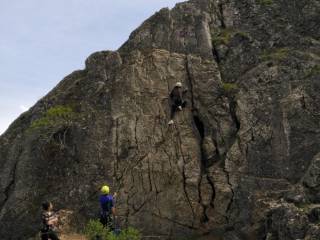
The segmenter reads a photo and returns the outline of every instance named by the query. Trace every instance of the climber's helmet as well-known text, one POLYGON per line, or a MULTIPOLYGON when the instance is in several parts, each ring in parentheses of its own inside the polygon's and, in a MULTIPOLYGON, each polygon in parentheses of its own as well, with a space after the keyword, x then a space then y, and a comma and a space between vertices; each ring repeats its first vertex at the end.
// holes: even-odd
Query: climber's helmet
POLYGON ((109 186, 105 185, 101 187, 101 194, 105 195, 109 194, 110 191, 109 186))
POLYGON ((182 83, 180 82, 178 82, 174 85, 177 87, 182 87, 182 83))

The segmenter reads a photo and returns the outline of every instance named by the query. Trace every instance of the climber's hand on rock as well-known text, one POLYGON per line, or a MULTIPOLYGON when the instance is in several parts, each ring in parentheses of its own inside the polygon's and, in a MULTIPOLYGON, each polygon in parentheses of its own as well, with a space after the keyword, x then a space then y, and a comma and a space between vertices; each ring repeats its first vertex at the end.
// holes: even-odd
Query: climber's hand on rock
POLYGON ((179 106, 178 108, 181 112, 182 110, 182 106, 179 106))

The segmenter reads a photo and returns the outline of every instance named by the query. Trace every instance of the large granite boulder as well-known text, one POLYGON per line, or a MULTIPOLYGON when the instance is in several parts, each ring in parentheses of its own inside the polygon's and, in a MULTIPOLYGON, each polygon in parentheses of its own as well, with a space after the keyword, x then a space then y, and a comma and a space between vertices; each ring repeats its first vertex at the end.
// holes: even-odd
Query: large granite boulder
POLYGON ((175 5, 174 9, 162 9, 141 25, 118 51, 103 51, 92 54, 86 61, 85 69, 72 73, 28 111, 20 116, 0 138, 0 239, 25 239, 36 234, 39 227, 39 205, 45 199, 53 201, 58 209, 73 213, 73 229, 80 230, 89 218, 96 217, 99 205, 97 200, 100 186, 105 183, 109 184, 113 192, 118 192, 117 201, 119 220, 122 226, 131 225, 145 233, 175 239, 180 237, 205 235, 225 239, 319 239, 319 212, 313 208, 319 203, 320 89, 320 4, 318 0, 285 1, 281 0, 193 0, 175 5), (186 109, 176 114, 174 125, 168 126, 170 108, 168 94, 178 80, 188 89, 186 109))

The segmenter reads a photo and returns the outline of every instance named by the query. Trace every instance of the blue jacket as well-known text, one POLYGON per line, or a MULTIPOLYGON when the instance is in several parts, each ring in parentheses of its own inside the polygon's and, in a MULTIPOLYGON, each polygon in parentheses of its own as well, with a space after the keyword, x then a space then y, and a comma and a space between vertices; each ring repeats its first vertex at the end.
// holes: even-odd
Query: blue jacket
POLYGON ((114 206, 114 200, 112 195, 110 194, 106 195, 100 195, 100 203, 102 211, 110 214, 111 212, 111 210, 114 206))

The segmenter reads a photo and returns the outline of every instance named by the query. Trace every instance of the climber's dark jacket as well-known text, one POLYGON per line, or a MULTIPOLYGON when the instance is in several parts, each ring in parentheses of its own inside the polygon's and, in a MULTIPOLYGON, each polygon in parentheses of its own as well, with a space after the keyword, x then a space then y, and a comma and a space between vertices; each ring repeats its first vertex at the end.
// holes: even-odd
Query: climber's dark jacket
POLYGON ((170 94, 170 98, 173 104, 175 104, 179 106, 180 106, 182 102, 183 100, 183 95, 185 94, 186 90, 184 92, 181 87, 176 87, 178 86, 174 87, 170 94), (179 104, 180 102, 180 105, 179 104))
POLYGON ((188 90, 183 90, 181 89, 183 88, 175 86, 177 87, 174 87, 170 94, 171 106, 171 110, 170 119, 173 119, 174 115, 178 108, 179 107, 185 108, 187 102, 183 100, 183 97, 187 91, 188 90))

